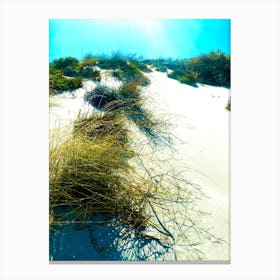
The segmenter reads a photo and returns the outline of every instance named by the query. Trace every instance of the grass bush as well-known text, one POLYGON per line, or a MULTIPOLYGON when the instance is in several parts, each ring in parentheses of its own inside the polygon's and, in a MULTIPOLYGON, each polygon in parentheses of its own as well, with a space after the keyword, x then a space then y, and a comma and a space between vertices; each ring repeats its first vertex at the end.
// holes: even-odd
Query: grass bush
POLYGON ((120 89, 113 89, 102 85, 98 85, 95 89, 87 94, 85 98, 90 104, 96 108, 101 109, 105 111, 114 111, 118 112, 123 113, 127 116, 129 120, 134 122, 138 128, 150 137, 157 142, 159 139, 164 140, 160 136, 161 134, 165 134, 163 128, 161 127, 162 121, 155 119, 152 114, 149 110, 145 109, 144 103, 146 102, 141 91, 139 87, 137 82, 132 82, 121 85, 120 89))
POLYGON ((82 67, 79 71, 79 76, 81 76, 83 78, 90 79, 94 81, 101 81, 101 75, 99 70, 95 70, 90 66, 86 66, 82 67))
POLYGON ((79 61, 75 58, 71 57, 68 57, 64 58, 60 58, 55 60, 51 63, 51 67, 52 67, 56 69, 63 70, 68 67, 77 68, 79 64, 79 61))
POLYGON ((148 217, 145 212, 146 203, 145 196, 150 191, 152 186, 151 181, 148 188, 143 186, 146 180, 135 175, 134 168, 128 163, 128 159, 132 158, 134 154, 130 147, 128 139, 126 118, 118 113, 111 112, 103 116, 93 115, 88 118, 80 119, 75 123, 74 136, 63 144, 50 150, 50 214, 52 225, 62 224, 66 222, 74 216, 77 221, 85 222, 95 214, 101 213, 105 215, 107 219, 119 218, 115 221, 136 231, 145 227, 148 217))
POLYGON ((150 84, 149 79, 140 71, 147 72, 151 72, 151 70, 145 63, 138 60, 132 57, 126 56, 122 54, 117 52, 110 56, 106 55, 102 55, 92 58, 94 57, 90 57, 83 61, 90 62, 89 65, 93 65, 97 66, 102 69, 109 70, 113 70, 113 77, 114 77, 125 83, 132 82, 134 81, 143 86, 150 84))
POLYGON ((67 90, 71 90, 76 89, 82 87, 82 78, 90 79, 94 81, 101 81, 101 76, 100 71, 93 69, 91 65, 93 64, 95 60, 89 59, 84 60, 80 63, 77 59, 70 57, 65 58, 61 58, 53 61, 49 66, 49 93, 51 94, 61 92, 67 90))
POLYGON ((50 74, 49 79, 49 93, 52 94, 61 92, 67 90, 73 90, 82 87, 82 78, 78 77, 72 78, 67 78, 63 75, 61 71, 57 70, 56 74, 50 74))
POLYGON ((98 59, 94 57, 86 57, 88 58, 84 58, 80 63, 80 68, 87 66, 96 66, 98 59))
POLYGON ((188 69, 197 73, 198 79, 200 83, 212 85, 217 86, 230 87, 230 57, 225 55, 225 54, 218 50, 217 52, 212 51, 206 54, 203 54, 197 57, 192 58, 188 60, 187 65, 188 69))
POLYGON ((138 87, 138 84, 135 82, 131 82, 122 85, 119 89, 114 89, 107 86, 102 85, 98 84, 96 88, 86 94, 85 99, 93 106, 99 109, 108 110, 113 110, 117 109, 121 107, 129 107, 129 104, 140 102, 140 97, 141 91, 138 87))
POLYGON ((78 69, 72 66, 68 66, 64 68, 63 71, 64 75, 70 77, 75 77, 79 76, 79 72, 78 69))
POLYGON ((158 58, 156 59, 145 59, 143 62, 147 64, 152 65, 156 70, 157 71, 163 72, 167 72, 167 69, 173 69, 174 65, 175 64, 174 59, 169 58, 158 58))
POLYGON ((113 71, 113 76, 124 83, 129 83, 134 82, 142 86, 146 86, 150 84, 150 80, 143 74, 135 64, 131 63, 130 63, 125 66, 121 68, 119 68, 113 71))
POLYGON ((123 55, 120 53, 118 52, 111 55, 112 56, 106 55, 100 55, 97 60, 97 65, 102 69, 108 70, 111 69, 113 70, 118 69, 125 69, 125 68, 127 65, 127 58, 123 55))
POLYGON ((187 60, 182 60, 174 61, 173 65, 169 67, 174 71, 168 74, 169 77, 175 79, 179 80, 181 82, 189 84, 201 83, 215 86, 230 87, 230 57, 226 55, 220 51, 212 52, 195 57, 191 58, 187 60))
POLYGON ((163 65, 158 65, 160 66, 156 66, 155 70, 161 72, 167 72, 168 68, 167 67, 163 65))
POLYGON ((91 104, 93 106, 99 109, 105 109, 105 106, 106 104, 116 100, 120 99, 120 97, 119 90, 113 89, 109 87, 102 85, 98 84, 93 90, 89 92, 85 95, 85 100, 91 104))
POLYGON ((179 76, 178 79, 181 83, 187 84, 193 86, 193 87, 197 87, 196 83, 197 81, 196 73, 192 72, 193 71, 188 70, 186 74, 183 76, 179 76))
POLYGON ((153 71, 147 66, 147 64, 145 62, 137 60, 138 59, 130 59, 129 62, 134 64, 138 69, 146 73, 149 73, 153 71))

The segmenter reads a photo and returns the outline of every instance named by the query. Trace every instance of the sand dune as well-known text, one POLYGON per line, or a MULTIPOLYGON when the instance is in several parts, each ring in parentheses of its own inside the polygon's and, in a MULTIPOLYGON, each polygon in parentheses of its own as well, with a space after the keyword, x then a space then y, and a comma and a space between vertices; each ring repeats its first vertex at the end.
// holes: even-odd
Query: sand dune
MULTIPOLYGON (((200 204, 201 209, 212 214, 205 218, 205 223, 214 229, 211 231, 229 242, 229 141, 229 113, 225 108, 229 95, 229 90, 224 88, 204 85, 199 85, 197 88, 182 84, 175 80, 168 78, 165 73, 153 72, 149 76, 152 82, 150 86, 146 90, 146 95, 150 96, 149 102, 154 114, 160 117, 165 115, 170 117, 177 124, 171 133, 179 139, 176 141, 177 157, 173 159, 173 164, 179 169, 184 165, 184 175, 193 182, 199 184, 208 197, 202 200, 200 204)), ((229 244, 226 243, 221 246, 214 246, 209 243, 204 246, 205 258, 213 260, 229 260, 229 244)), ((184 252, 181 252, 182 260, 184 252)))
MULTIPOLYGON (((166 73, 154 72, 147 74, 151 81, 151 85, 144 89, 144 94, 147 98, 147 105, 156 117, 168 119, 174 126, 170 132, 175 136, 175 146, 177 153, 170 158, 168 153, 160 152, 160 156, 173 165, 178 172, 182 171, 187 178, 199 185, 208 197, 201 200, 199 206, 203 211, 207 211, 212 214, 205 217, 203 222, 212 229, 213 233, 227 241, 222 245, 207 243, 203 249, 206 259, 215 260, 229 260, 229 224, 229 112, 225 109, 228 99, 229 93, 228 89, 211 86, 199 85, 197 88, 182 84, 175 80, 168 78, 166 73)), ((50 102, 54 104, 50 109, 50 129, 53 130, 58 124, 70 125, 76 117, 80 111, 87 111, 91 109, 83 99, 84 94, 96 85, 92 82, 85 82, 83 88, 70 93, 65 93, 50 98, 50 102)), ((186 260, 186 251, 178 246, 176 250, 176 258, 180 260, 186 260)), ((167 256, 168 260, 173 256, 167 256)))

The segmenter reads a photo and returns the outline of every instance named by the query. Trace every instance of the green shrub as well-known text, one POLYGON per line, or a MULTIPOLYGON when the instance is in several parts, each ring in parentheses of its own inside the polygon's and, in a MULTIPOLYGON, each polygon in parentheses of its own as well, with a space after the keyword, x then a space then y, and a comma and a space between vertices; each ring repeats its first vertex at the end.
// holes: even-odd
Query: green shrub
POLYGON ((114 69, 112 70, 119 69, 126 69, 127 63, 125 60, 116 56, 115 57, 109 58, 99 58, 97 64, 101 69, 107 69, 105 70, 114 69))
POLYGON ((64 58, 61 58, 57 60, 54 61, 53 64, 56 68, 61 69, 63 69, 67 67, 67 66, 71 66, 74 67, 78 66, 79 62, 76 58, 72 57, 68 57, 64 58))
POLYGON ((121 68, 117 69, 114 71, 113 72, 113 77, 114 77, 125 83, 132 83, 134 82, 142 86, 146 86, 150 84, 150 80, 143 74, 137 66, 132 63, 128 63, 130 64, 127 64, 121 68))
POLYGON ((187 63, 187 68, 192 71, 197 73, 197 78, 200 83, 218 86, 230 87, 230 57, 226 55, 220 51, 212 51, 207 54, 203 54, 197 57, 189 59, 187 63))
POLYGON ((131 59, 129 62, 134 64, 138 69, 146 73, 149 73, 153 71, 148 67, 146 63, 142 61, 138 61, 137 59, 131 59))
POLYGON ((168 73, 168 77, 175 79, 183 83, 192 84, 199 83, 217 86, 230 87, 230 57, 218 50, 217 52, 212 51, 207 54, 203 54, 199 56, 191 58, 188 60, 178 60, 168 64, 168 68, 173 70, 172 73, 168 73))
POLYGON ((86 67, 82 67, 79 72, 79 75, 84 78, 90 79, 94 81, 101 81, 101 76, 100 71, 96 70, 92 70, 94 69, 90 66, 84 66, 86 67))
POLYGON ((196 74, 189 70, 188 70, 186 74, 183 76, 178 77, 178 80, 182 83, 187 84, 192 86, 196 86, 196 80, 197 82, 196 74))
POLYGON ((80 63, 80 68, 87 66, 95 66, 98 60, 99 59, 92 57, 88 57, 90 58, 84 58, 80 63))
POLYGON ((68 78, 64 77, 61 71, 60 71, 55 74, 50 74, 49 79, 49 93, 51 94, 60 92, 68 90, 78 89, 78 88, 82 87, 82 79, 79 77, 72 78, 68 78))
POLYGON ((62 72, 62 71, 50 66, 49 67, 49 75, 55 75, 63 73, 62 72))
POLYGON ((63 72, 65 76, 74 77, 78 76, 78 71, 75 67, 71 66, 66 66, 63 70, 63 72))
POLYGON ((157 59, 147 59, 142 62, 146 62, 144 63, 151 65, 154 67, 155 67, 156 71, 164 72, 168 72, 167 71, 168 68, 173 69, 172 66, 174 64, 174 60, 170 59, 159 58, 157 59))
POLYGON ((156 71, 163 72, 167 72, 167 67, 163 65, 158 65, 160 66, 156 66, 155 69, 156 71))
POLYGON ((76 89, 82 87, 82 78, 80 77, 76 77, 72 79, 68 79, 68 83, 69 89, 76 89))
POLYGON ((63 75, 71 77, 76 77, 78 76, 79 66, 79 62, 76 58, 70 57, 65 57, 67 58, 62 58, 54 60, 50 65, 50 71, 60 70, 63 74, 63 75))
POLYGON ((52 66, 53 67, 60 70, 64 70, 65 68, 69 66, 74 68, 78 67, 79 63, 79 61, 75 58, 71 57, 67 57, 65 58, 60 58, 53 61, 52 66))

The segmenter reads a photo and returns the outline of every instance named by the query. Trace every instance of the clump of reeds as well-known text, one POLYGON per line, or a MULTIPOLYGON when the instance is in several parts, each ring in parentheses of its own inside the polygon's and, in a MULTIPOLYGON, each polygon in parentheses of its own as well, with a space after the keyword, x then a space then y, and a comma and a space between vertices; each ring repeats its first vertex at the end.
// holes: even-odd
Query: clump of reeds
POLYGON ((102 85, 98 85, 95 89, 87 93, 85 99, 93 106, 106 112, 115 112, 119 114, 125 114, 130 121, 134 122, 139 129, 147 135, 150 140, 154 143, 164 142, 166 143, 171 140, 167 136, 166 129, 167 123, 162 120, 156 119, 152 113, 145 107, 146 99, 142 91, 142 89, 137 82, 130 82, 124 84, 118 89, 113 89, 102 85))
POLYGON ((118 218, 118 222, 124 225, 131 227, 135 230, 145 227, 147 218, 145 211, 147 201, 145 199, 147 192, 151 191, 151 186, 148 188, 144 181, 137 176, 132 166, 128 163, 128 159, 132 158, 134 154, 130 147, 127 136, 127 129, 124 117, 116 113, 112 112, 102 116, 93 114, 90 118, 78 120, 75 125, 73 137, 57 147, 50 150, 50 211, 52 219, 52 224, 62 224, 73 216, 80 221, 84 222, 92 218, 92 215, 99 213, 105 214, 108 219, 118 218))

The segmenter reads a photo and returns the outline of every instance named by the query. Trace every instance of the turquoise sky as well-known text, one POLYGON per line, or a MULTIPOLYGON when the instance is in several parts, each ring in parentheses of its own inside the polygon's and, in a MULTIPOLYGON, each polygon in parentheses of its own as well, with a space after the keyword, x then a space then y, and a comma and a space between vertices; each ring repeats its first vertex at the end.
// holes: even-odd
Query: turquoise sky
POLYGON ((134 54, 148 58, 166 57, 181 58, 187 58, 218 49, 230 55, 230 19, 211 19, 203 20, 191 19, 145 20, 89 20, 51 19, 49 22, 49 55, 50 61, 57 58, 69 56, 75 57, 79 59, 84 57, 87 53, 98 54, 110 54, 118 51, 124 54, 134 54))

